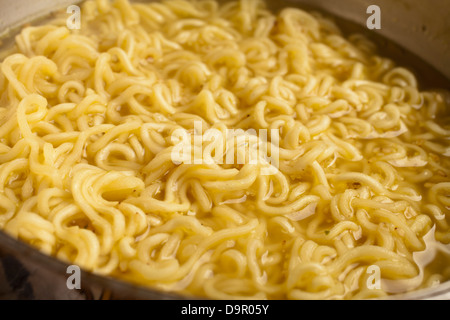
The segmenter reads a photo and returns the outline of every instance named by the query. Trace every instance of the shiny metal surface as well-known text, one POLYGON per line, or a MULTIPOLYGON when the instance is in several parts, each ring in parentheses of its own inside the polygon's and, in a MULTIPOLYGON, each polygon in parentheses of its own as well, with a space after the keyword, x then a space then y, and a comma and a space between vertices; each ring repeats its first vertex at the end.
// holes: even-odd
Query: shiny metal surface
MULTIPOLYGON (((366 12, 367 6, 375 4, 381 8, 381 29, 369 32, 386 38, 400 45, 396 50, 404 54, 404 50, 412 52, 439 73, 426 66, 421 71, 431 81, 439 78, 446 79, 436 82, 447 86, 450 75, 450 0, 339 0, 296 0, 272 1, 266 0, 269 6, 276 7, 287 4, 322 10, 342 19, 364 27, 369 16, 366 12)), ((42 254, 25 244, 17 241, 0 231, 0 299, 104 299, 109 298, 132 299, 179 299, 183 297, 136 286, 113 279, 82 272, 82 291, 67 290, 66 281, 68 276, 66 272, 67 264, 42 254)), ((16 0, 12 1, 0 0, 0 35, 11 34, 22 25, 57 10, 79 2, 72 0, 16 0)), ((388 299, 443 299, 450 300, 450 281, 436 287, 391 297, 388 299)))
POLYGON ((25 23, 47 14, 58 9, 60 9, 81 1, 65 0, 41 0, 37 1, 29 0, 16 0, 12 1, 6 0, 0 0, 0 35, 25 23))
POLYGON ((356 23, 365 26, 367 19, 370 15, 365 12, 370 5, 379 5, 381 12, 381 29, 373 31, 400 45, 407 50, 412 52, 438 70, 449 79, 450 76, 450 0, 350 0, 341 1, 319 0, 289 0, 289 2, 299 4, 310 5, 331 13, 336 16, 356 23))

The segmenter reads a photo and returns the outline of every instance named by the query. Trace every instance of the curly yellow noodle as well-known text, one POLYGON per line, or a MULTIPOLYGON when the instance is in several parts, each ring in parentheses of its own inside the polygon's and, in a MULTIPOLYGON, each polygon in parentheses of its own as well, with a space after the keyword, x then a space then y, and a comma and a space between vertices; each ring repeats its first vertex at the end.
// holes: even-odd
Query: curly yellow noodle
POLYGON ((166 291, 218 299, 368 299, 414 290, 448 280, 450 255, 450 133, 448 93, 441 91, 423 91, 412 72, 377 54, 377 48, 364 35, 343 36, 334 22, 318 13, 288 7, 272 13, 262 1, 168 0, 142 3, 125 0, 86 0, 82 5, 81 29, 69 31, 61 17, 43 25, 23 28, 17 36, 13 50, 0 62, 0 228, 14 237, 31 244, 43 252, 91 271, 166 291), (372 266, 380 269, 381 287, 370 287, 372 266), (423 264, 418 254, 431 255, 439 249, 441 260, 423 264), (184 138, 191 144, 184 149, 177 143, 184 138), (249 146, 260 143, 258 152, 249 146))

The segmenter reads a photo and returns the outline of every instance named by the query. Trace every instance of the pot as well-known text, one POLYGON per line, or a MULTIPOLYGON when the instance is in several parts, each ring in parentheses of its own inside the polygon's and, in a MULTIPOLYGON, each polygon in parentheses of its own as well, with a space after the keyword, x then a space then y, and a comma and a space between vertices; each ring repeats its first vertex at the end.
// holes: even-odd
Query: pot
MULTIPOLYGON (((383 49, 381 54, 400 62, 415 72, 423 85, 422 89, 431 88, 450 88, 450 0, 399 0, 395 1, 385 0, 295 0, 273 1, 266 0, 269 6, 275 10, 287 5, 323 11, 334 16, 340 28, 346 33, 356 31, 364 33, 383 49), (367 12, 368 7, 375 4, 381 9, 381 29, 368 30, 366 23, 371 14, 367 12)), ((115 279, 97 275, 81 270, 82 290, 70 290, 67 285, 71 274, 68 264, 46 255, 0 231, 0 299, 176 299, 184 299, 189 297, 166 293, 138 286, 115 279)), ((0 4, 0 34, 12 36, 24 23, 35 22, 46 18, 50 12, 66 7, 80 1, 66 0, 44 0, 40 1, 17 0, 0 4)), ((390 299, 450 299, 450 280, 436 287, 388 297, 390 299)), ((2 44, 7 45, 7 40, 2 44)))

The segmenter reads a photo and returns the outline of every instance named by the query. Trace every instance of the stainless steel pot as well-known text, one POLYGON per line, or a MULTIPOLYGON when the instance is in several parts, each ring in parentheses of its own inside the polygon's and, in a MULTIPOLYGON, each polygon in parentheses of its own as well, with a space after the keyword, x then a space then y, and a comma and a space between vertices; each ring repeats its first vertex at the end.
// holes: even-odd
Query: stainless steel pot
MULTIPOLYGON (((450 90, 450 0, 339 0, 292 0, 274 1, 266 0, 269 6, 275 9, 287 5, 296 6, 324 11, 336 17, 339 26, 346 32, 357 31, 365 33, 383 49, 382 54, 401 62, 405 66, 412 68, 416 72, 424 87, 444 87, 450 90), (381 10, 381 29, 369 31, 365 26, 369 15, 366 10, 371 5, 377 5, 381 10)), ((66 285, 68 275, 67 264, 41 253, 24 243, 17 241, 0 231, 0 299, 36 298, 41 299, 100 299, 108 298, 131 299, 182 299, 187 297, 164 293, 81 271, 82 290, 69 290, 66 285)), ((16 0, 12 2, 0 1, 0 35, 12 34, 22 25, 45 16, 51 12, 79 2, 75 0, 16 0)), ((435 287, 406 294, 389 297, 391 299, 450 299, 450 281, 435 287)))

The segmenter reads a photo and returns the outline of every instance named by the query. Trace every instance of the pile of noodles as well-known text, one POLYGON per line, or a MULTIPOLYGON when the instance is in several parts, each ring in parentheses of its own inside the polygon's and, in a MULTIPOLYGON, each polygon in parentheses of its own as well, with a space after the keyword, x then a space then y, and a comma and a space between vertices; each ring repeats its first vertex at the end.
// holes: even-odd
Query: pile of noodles
MULTIPOLYGON (((271 13, 262 1, 245 0, 220 4, 213 0, 130 3, 126 0, 85 2, 81 9, 81 29, 67 29, 65 13, 51 23, 24 28, 16 38, 15 48, 0 63, 0 228, 46 253, 99 274, 112 276, 158 289, 211 298, 304 299, 375 297, 430 286, 450 278, 449 264, 429 269, 434 257, 449 259, 450 223, 450 131, 448 95, 444 92, 420 91, 413 73, 380 56, 373 44, 359 34, 344 38, 334 23, 320 15, 291 7, 271 13), (278 133, 277 161, 225 163, 219 159, 207 139, 194 148, 208 161, 173 162, 174 133, 177 129, 198 137, 211 128, 223 132, 235 129, 250 140, 248 131, 278 133), (382 286, 377 286, 372 270, 380 272, 382 286), (200 122, 202 133, 193 127, 200 122)), ((276 148, 269 133, 265 146, 270 157, 276 148)))

